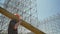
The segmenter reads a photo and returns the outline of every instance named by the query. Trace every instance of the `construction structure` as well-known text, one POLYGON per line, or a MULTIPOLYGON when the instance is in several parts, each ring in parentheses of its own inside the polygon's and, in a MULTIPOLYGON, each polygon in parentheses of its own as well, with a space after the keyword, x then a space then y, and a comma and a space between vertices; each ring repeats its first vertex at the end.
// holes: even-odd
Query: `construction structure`
MULTIPOLYGON (((17 1, 17 0, 6 0, 3 5, 3 8, 5 8, 8 11, 14 14, 14 13, 18 13, 19 15, 21 15, 23 20, 24 20, 35 27, 32 28, 37 27, 36 23, 37 24, 38 21, 38 17, 37 17, 37 8, 36 7, 38 6, 36 5, 36 0, 29 0, 27 1, 27 0, 19 0, 17 1), (33 22, 35 22, 33 23, 33 22)), ((7 30, 8 26, 9 23, 8 23, 9 22, 9 18, 6 18, 4 15, 6 15, 3 13, 4 11, 3 12, 0 12, 1 13, 4 14, 4 15, 1 15, 1 16, 4 16, 2 17, 2 20, 4 20, 3 22, 5 22, 2 28, 4 28, 1 30, 6 29, 7 30), (3 17, 5 18, 3 19, 3 17), (6 19, 5 21, 4 19, 6 19), (8 21, 8 22, 7 22, 8 21), (7 22, 7 23, 6 23, 7 22)), ((25 34, 25 33, 32 32, 28 30, 26 28, 30 28, 30 27, 26 27, 26 28, 23 27, 21 25, 19 29, 19 33, 21 33, 21 34, 25 34), (21 32, 20 31, 21 31, 21 32), (23 33, 24 32, 24 33, 23 33)), ((36 30, 37 31, 37 34, 38 34, 38 32, 39 30, 36 30)), ((32 30, 35 31, 35 30, 32 30)), ((1 11, 1 10, 0 10, 1 11)), ((9 15, 9 14, 8 15, 9 15)), ((1 21, 2 22, 2 21, 1 21)), ((24 21, 23 21, 24 22, 24 21)), ((26 24, 27 24, 27 23, 26 24)), ((2 25, 1 25, 2 26, 2 25)), ((28 25, 27 25, 28 26, 28 25)))
MULTIPOLYGON (((23 17, 22 19, 32 25, 38 29, 46 33, 46 34, 60 34, 60 27, 59 26, 60 26, 60 13, 57 13, 56 15, 53 15, 43 20, 43 21, 40 21, 38 20, 37 8, 36 7, 38 6, 36 5, 36 0, 18 0, 18 1, 17 0, 9 0, 7 1, 7 0, 5 2, 4 4, 2 4, 4 9, 6 9, 7 11, 11 12, 12 14, 17 13, 23 17)), ((7 32, 6 30, 7 30, 9 22, 10 19, 1 14, 0 14, 0 31, 1 31, 1 33, 2 33, 6 31, 7 32), (4 31, 5 30, 5 31, 4 31)), ((29 34, 30 33, 30 34, 33 34, 34 33, 20 25, 20 27, 18 28, 19 29, 19 32, 20 34, 29 34)))
POLYGON ((57 13, 57 14, 50 16, 42 21, 39 21, 41 22, 37 25, 39 25, 38 28, 45 32, 47 34, 60 34, 60 13, 57 13))

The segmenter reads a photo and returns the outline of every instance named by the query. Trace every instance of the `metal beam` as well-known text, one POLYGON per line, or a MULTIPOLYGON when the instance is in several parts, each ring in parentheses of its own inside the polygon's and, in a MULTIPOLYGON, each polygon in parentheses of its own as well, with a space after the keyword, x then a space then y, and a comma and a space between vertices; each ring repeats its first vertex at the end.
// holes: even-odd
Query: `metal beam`
MULTIPOLYGON (((36 28, 30 24, 23 20, 21 20, 21 25, 28 29, 29 30, 36 34, 45 34, 45 33, 36 28)), ((8 11, 0 7, 0 13, 11 19, 16 19, 18 22, 18 18, 14 15, 8 11)))

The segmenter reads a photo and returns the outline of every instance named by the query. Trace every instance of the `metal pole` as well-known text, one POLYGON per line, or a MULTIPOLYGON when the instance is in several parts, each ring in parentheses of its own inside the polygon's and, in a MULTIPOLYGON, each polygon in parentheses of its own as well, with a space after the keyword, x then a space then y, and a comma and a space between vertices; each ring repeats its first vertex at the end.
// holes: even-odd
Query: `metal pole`
MULTIPOLYGON (((21 20, 21 25, 28 29, 34 33, 37 34, 45 34, 45 33, 36 28, 30 24, 23 20, 21 20)), ((4 9, 0 7, 0 13, 11 19, 16 19, 18 22, 18 17, 17 17, 11 13, 4 9)))

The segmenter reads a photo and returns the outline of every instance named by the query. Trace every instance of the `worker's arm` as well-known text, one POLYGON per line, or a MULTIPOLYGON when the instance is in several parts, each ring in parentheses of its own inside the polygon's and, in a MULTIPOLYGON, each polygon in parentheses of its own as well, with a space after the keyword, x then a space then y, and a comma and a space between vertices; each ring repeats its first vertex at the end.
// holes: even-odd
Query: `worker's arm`
POLYGON ((17 29, 21 22, 19 19, 19 22, 16 23, 14 29, 17 29))

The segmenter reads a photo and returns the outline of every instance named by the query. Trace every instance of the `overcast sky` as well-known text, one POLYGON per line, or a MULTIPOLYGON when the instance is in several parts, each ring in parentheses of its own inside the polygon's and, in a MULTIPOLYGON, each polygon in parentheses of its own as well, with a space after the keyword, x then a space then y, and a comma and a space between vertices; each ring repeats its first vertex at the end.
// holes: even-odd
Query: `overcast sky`
POLYGON ((0 0, 0 3, 4 3, 5 0, 0 0))
POLYGON ((42 20, 46 18, 55 14, 60 13, 60 0, 37 0, 37 8, 38 14, 39 18, 38 16, 39 20, 42 20))

